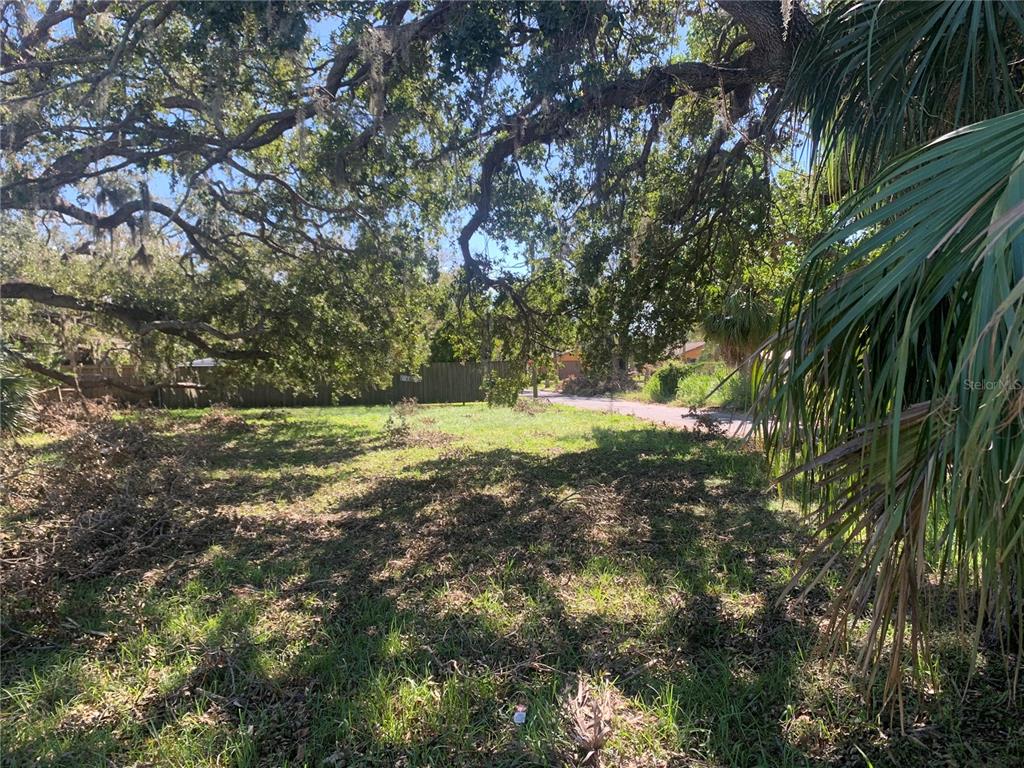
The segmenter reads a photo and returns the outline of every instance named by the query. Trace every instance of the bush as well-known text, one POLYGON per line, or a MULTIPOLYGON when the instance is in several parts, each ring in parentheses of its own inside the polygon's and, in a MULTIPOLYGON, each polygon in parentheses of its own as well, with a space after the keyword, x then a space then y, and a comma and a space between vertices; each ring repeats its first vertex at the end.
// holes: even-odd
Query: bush
POLYGON ((519 398, 519 394, 528 384, 526 373, 522 371, 502 375, 490 370, 483 378, 482 386, 487 404, 492 407, 498 406, 511 407, 515 406, 519 398))
POLYGON ((670 362, 654 371, 644 386, 644 392, 647 398, 654 402, 665 403, 670 402, 675 398, 679 382, 690 374, 692 368, 690 364, 670 362))
POLYGON ((742 371, 734 373, 731 367, 721 362, 704 364, 694 364, 687 366, 683 376, 678 380, 673 400, 680 405, 718 407, 749 408, 751 403, 751 385, 749 375, 742 371))
POLYGON ((645 399, 653 402, 666 403, 672 402, 678 405, 697 407, 724 407, 745 409, 751 406, 751 384, 749 374, 742 371, 734 373, 732 367, 720 360, 703 363, 667 363, 653 372, 643 389, 645 399))
POLYGON ((636 389, 637 384, 627 373, 617 372, 601 379, 594 379, 582 374, 571 376, 562 381, 561 392, 567 395, 589 397, 636 389))

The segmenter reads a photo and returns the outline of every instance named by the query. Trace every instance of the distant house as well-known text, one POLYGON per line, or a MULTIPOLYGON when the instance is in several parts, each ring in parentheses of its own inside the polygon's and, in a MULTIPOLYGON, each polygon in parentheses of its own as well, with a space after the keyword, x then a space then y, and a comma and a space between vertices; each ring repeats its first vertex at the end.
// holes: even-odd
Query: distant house
POLYGON ((561 381, 572 376, 580 375, 582 372, 582 364, 580 354, 573 352, 563 352, 556 355, 554 361, 557 378, 561 381))
MULTIPOLYGON (((572 376, 578 376, 583 374, 582 358, 577 351, 568 351, 554 355, 555 368, 558 379, 562 381, 572 376)), ((630 368, 630 364, 626 357, 616 354, 611 358, 611 368, 609 372, 627 372, 630 368)))
POLYGON ((698 360, 704 351, 706 344, 702 339, 698 341, 690 341, 672 350, 669 358, 690 362, 694 362, 698 360))

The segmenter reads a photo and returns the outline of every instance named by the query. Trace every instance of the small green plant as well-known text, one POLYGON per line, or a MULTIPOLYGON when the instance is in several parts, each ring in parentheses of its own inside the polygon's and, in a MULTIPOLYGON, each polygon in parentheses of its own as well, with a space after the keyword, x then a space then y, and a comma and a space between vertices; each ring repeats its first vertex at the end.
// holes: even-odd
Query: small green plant
POLYGON ((391 406, 388 417, 384 426, 385 439, 390 444, 401 444, 408 438, 411 432, 411 427, 409 423, 409 417, 413 415, 418 408, 418 404, 415 398, 404 398, 399 402, 391 406))

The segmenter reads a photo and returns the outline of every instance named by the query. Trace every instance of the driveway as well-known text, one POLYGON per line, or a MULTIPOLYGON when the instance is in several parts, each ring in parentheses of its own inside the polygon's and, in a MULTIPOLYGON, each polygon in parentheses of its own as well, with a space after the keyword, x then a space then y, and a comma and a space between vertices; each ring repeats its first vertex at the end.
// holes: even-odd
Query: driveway
MULTIPOLYGON (((612 412, 630 415, 643 420, 686 431, 696 431, 699 427, 697 419, 691 414, 690 408, 620 399, 613 396, 591 397, 568 396, 554 391, 540 390, 539 397, 558 404, 594 411, 612 412)), ((745 437, 751 432, 751 420, 746 414, 712 409, 700 409, 701 414, 712 418, 720 424, 727 436, 734 437, 745 437)), ((533 393, 524 392, 523 396, 529 396, 533 393)))

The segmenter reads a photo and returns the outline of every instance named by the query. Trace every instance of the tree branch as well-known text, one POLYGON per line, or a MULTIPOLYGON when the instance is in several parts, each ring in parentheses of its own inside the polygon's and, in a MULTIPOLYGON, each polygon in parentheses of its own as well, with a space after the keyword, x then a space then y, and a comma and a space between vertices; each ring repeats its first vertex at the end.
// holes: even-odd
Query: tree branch
POLYGON ((506 119, 508 126, 507 135, 493 144, 482 160, 474 213, 461 230, 458 240, 464 263, 469 271, 480 274, 480 266, 470 252, 470 239, 488 218, 491 208, 494 178, 505 161, 520 149, 534 143, 551 141, 566 131, 568 124, 613 109, 629 109, 657 105, 671 106, 679 97, 686 93, 724 88, 728 89, 769 79, 770 72, 716 66, 698 62, 682 62, 651 68, 643 74, 632 78, 621 78, 586 92, 577 102, 569 102, 556 109, 549 109, 527 119, 517 115, 506 119))
MULTIPOLYGON (((474 213, 461 230, 458 240, 466 271, 488 282, 480 264, 471 254, 469 244, 472 237, 489 217, 492 203, 494 178, 506 160, 518 150, 531 144, 552 141, 571 123, 611 109, 633 109, 656 105, 671 106, 683 93, 719 90, 750 89, 759 84, 782 85, 788 75, 796 49, 811 34, 811 23, 802 9, 795 3, 786 28, 779 0, 719 0, 719 6, 746 28, 755 48, 727 65, 715 65, 699 62, 684 62, 652 67, 642 75, 615 80, 585 93, 582 99, 528 118, 517 115, 506 118, 506 136, 493 144, 481 162, 474 213)), ((744 113, 750 109, 748 102, 743 108, 744 113)))
POLYGON ((59 293, 50 287, 26 282, 10 282, 0 284, 0 299, 9 300, 23 299, 48 306, 103 315, 116 319, 141 336, 154 331, 180 338, 201 350, 216 357, 228 360, 252 360, 267 359, 267 354, 259 349, 251 348, 238 349, 209 344, 199 333, 207 333, 223 340, 234 340, 243 338, 257 330, 232 334, 216 329, 209 323, 162 319, 150 311, 106 301, 96 301, 59 293))
MULTIPOLYGON (((16 360, 26 369, 75 389, 80 392, 80 383, 76 376, 51 368, 16 350, 4 345, 3 354, 16 360)), ((159 385, 138 386, 126 384, 118 379, 104 376, 96 380, 96 382, 134 395, 149 395, 156 391, 159 385)))

